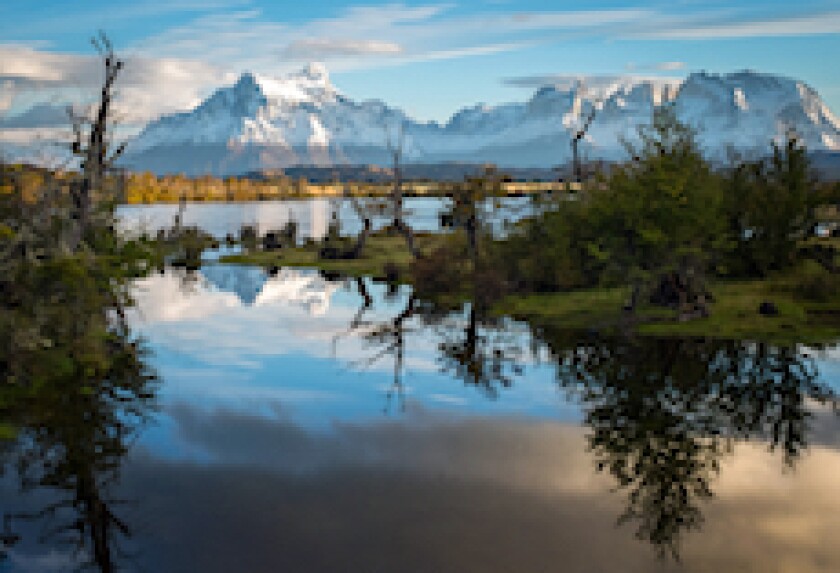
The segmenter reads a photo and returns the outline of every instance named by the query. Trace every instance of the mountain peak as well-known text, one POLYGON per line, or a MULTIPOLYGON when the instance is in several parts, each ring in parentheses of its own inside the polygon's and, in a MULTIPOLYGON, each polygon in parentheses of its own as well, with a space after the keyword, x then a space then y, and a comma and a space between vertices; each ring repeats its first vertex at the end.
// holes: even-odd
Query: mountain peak
POLYGON ((233 86, 233 90, 238 94, 249 95, 257 93, 261 91, 260 85, 256 77, 253 73, 247 71, 241 74, 241 75, 233 86))
POLYGON ((244 71, 240 76, 235 85, 238 86, 244 86, 257 85, 257 81, 256 77, 253 73, 249 71, 244 71))
POLYGON ((319 62, 311 62, 294 75, 297 77, 308 80, 314 83, 329 84, 330 80, 329 77, 329 73, 325 65, 319 62))

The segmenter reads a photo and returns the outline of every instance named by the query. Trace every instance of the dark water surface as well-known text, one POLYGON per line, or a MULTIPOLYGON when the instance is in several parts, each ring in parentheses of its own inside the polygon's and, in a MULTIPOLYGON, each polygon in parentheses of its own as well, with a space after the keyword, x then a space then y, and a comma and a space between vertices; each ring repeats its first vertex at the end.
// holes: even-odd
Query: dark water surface
POLYGON ((487 318, 468 305, 449 313, 413 298, 408 289, 352 281, 328 282, 316 272, 284 269, 272 278, 259 269, 210 264, 193 276, 170 272, 139 281, 130 323, 149 353, 132 359, 106 383, 92 386, 90 400, 66 401, 58 395, 25 405, 36 422, 0 453, 5 466, 0 488, 5 554, 0 571, 69 571, 80 565, 103 571, 379 571, 782 572, 840 572, 840 421, 829 405, 840 385, 837 351, 771 347, 736 341, 607 338, 487 318), (157 373, 157 381, 142 376, 146 365, 157 373))

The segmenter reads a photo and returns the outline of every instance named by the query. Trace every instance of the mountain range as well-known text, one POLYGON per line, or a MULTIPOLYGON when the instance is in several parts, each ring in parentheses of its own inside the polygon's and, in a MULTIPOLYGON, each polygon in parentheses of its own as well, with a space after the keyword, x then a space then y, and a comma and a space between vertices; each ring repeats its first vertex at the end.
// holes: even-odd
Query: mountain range
POLYGON ((794 130, 810 150, 831 157, 840 150, 840 123, 813 88, 795 79, 749 71, 720 75, 698 72, 680 80, 623 77, 597 83, 585 79, 565 85, 549 85, 538 89, 528 101, 494 106, 477 105, 460 110, 445 123, 416 121, 401 110, 377 100, 353 101, 334 87, 324 66, 311 64, 299 72, 280 78, 243 73, 233 85, 221 87, 191 111, 165 116, 150 123, 129 145, 125 163, 133 169, 167 173, 230 175, 300 165, 324 166, 372 164, 390 165, 390 150, 401 147, 405 163, 423 164, 492 162, 504 167, 549 167, 570 162, 572 137, 595 108, 594 120, 580 148, 585 159, 613 161, 627 157, 626 142, 637 140, 639 126, 649 124, 654 106, 672 104, 680 120, 696 129, 698 142, 709 158, 723 160, 734 151, 745 157, 762 155, 789 130, 794 130))

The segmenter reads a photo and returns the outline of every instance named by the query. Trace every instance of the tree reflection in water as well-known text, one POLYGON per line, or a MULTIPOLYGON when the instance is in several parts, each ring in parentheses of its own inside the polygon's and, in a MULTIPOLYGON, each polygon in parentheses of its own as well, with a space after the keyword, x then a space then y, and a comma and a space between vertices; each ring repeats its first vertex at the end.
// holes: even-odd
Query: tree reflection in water
MULTIPOLYGON (((405 354, 406 336, 411 330, 408 324, 415 311, 415 297, 409 296, 402 311, 386 320, 373 320, 365 318, 366 313, 373 308, 374 299, 371 295, 365 279, 356 277, 353 283, 362 301, 348 327, 347 331, 333 337, 332 341, 334 354, 337 345, 342 337, 351 334, 359 334, 368 347, 373 350, 372 354, 352 363, 353 367, 367 368, 379 362, 388 356, 392 356, 394 361, 392 382, 386 396, 385 412, 390 411, 392 402, 396 400, 400 411, 405 411, 405 398, 402 380, 405 354)), ((399 287, 390 283, 385 296, 387 300, 398 299, 399 287)), ((322 274, 326 280, 336 280, 332 277, 322 274)))
MULTIPOLYGON (((523 332, 506 319, 488 318, 485 306, 468 303, 461 303, 450 306, 418 299, 413 293, 407 296, 405 304, 400 312, 384 320, 367 320, 364 315, 372 308, 374 300, 364 279, 355 279, 354 284, 362 301, 346 332, 333 338, 334 348, 342 336, 358 332, 372 354, 352 363, 354 367, 369 367, 388 356, 393 357, 393 381, 386 395, 385 412, 390 411, 391 403, 396 399, 400 410, 405 411, 405 396, 403 382, 406 349, 410 342, 410 335, 427 336, 429 331, 422 327, 430 327, 437 338, 438 360, 442 371, 449 373, 466 384, 480 389, 490 398, 498 397, 499 389, 510 387, 515 376, 524 374, 522 363, 526 354, 522 344, 523 332)), ((395 299, 394 285, 388 285, 386 299, 395 299)))
POLYGON ((767 442, 772 450, 781 449, 784 464, 791 467, 808 445, 809 420, 815 403, 837 407, 837 398, 830 388, 819 381, 815 361, 795 348, 728 340, 661 338, 596 337, 560 330, 543 329, 541 335, 557 361, 559 385, 580 400, 590 432, 587 441, 597 460, 598 470, 609 472, 627 494, 627 508, 618 523, 637 522, 636 536, 651 543, 661 556, 669 554, 677 558, 682 532, 700 527, 703 521, 700 502, 713 496, 711 482, 720 469, 720 461, 738 439, 767 442))
POLYGON ((443 314, 431 304, 422 305, 424 322, 433 327, 438 339, 438 361, 443 371, 449 373, 467 385, 480 389, 489 398, 498 398, 500 389, 511 387, 515 377, 524 374, 523 363, 526 353, 523 347, 523 332, 506 319, 490 318, 480 305, 467 303, 452 311, 443 314))
POLYGON ((703 524, 701 501, 713 497, 712 483, 723 458, 738 440, 766 442, 773 451, 781 450, 783 464, 791 468, 808 445, 808 435, 815 405, 829 405, 837 412, 839 400, 829 386, 819 380, 815 360, 797 348, 723 339, 608 336, 541 326, 533 328, 533 340, 525 335, 523 325, 488 315, 486 304, 466 302, 448 303, 409 296, 405 308, 392 318, 376 324, 361 320, 374 301, 365 287, 360 289, 363 303, 351 325, 351 331, 368 325, 364 338, 374 349, 374 355, 359 362, 369 365, 387 355, 394 355, 394 384, 388 395, 389 404, 394 391, 402 399, 402 373, 408 333, 417 331, 424 337, 431 331, 437 339, 438 362, 443 370, 494 399, 522 373, 529 348, 535 356, 541 343, 549 350, 562 389, 583 408, 585 425, 589 427, 588 446, 595 456, 598 470, 608 472, 627 493, 627 506, 618 523, 636 522, 636 537, 651 543, 660 556, 678 557, 682 534, 703 524), (411 317, 417 317, 429 330, 406 327, 411 317))
POLYGON ((126 501, 114 498, 113 489, 117 482, 121 463, 142 421, 146 420, 153 407, 156 381, 146 364, 143 346, 134 339, 123 321, 107 318, 104 306, 97 308, 95 292, 78 299, 79 305, 52 309, 42 306, 37 312, 55 311, 50 323, 54 335, 47 346, 28 348, 6 344, 3 348, 14 353, 3 357, 7 364, 14 362, 15 381, 6 380, 0 389, 0 413, 9 433, 0 457, 3 470, 17 472, 21 491, 52 500, 37 510, 24 510, 4 501, 2 547, 8 553, 20 539, 19 528, 29 525, 41 527, 40 542, 69 546, 83 568, 93 568, 105 572, 117 570, 117 561, 126 555, 121 541, 131 536, 130 526, 118 515, 117 507, 126 501))

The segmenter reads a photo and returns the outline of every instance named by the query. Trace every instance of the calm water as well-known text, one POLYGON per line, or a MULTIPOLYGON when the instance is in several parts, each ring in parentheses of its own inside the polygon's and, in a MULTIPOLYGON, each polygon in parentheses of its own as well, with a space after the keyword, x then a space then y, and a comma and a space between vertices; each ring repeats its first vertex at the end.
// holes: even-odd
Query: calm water
POLYGON ((817 352, 724 341, 600 338, 591 333, 533 330, 527 324, 486 318, 469 306, 447 312, 415 299, 407 288, 392 289, 369 281, 328 282, 316 272, 284 269, 271 278, 260 269, 209 264, 193 275, 169 272, 139 281, 130 322, 150 351, 145 359, 160 379, 147 387, 153 400, 110 399, 55 407, 57 413, 3 453, 7 462, 0 486, 4 539, 19 538, 6 552, 0 571, 68 571, 79 565, 130 571, 377 571, 840 572, 840 419, 819 402, 840 389, 840 367, 834 351, 817 352), (41 472, 22 481, 12 464, 23 456, 34 456, 41 472))
MULTIPOLYGON (((282 228, 290 220, 297 221, 300 237, 323 238, 334 213, 339 217, 342 231, 348 233, 358 233, 361 229, 361 224, 352 207, 348 202, 341 199, 316 198, 295 200, 233 203, 189 203, 185 211, 184 224, 198 226, 220 239, 229 233, 236 235, 243 224, 255 225, 261 233, 282 228)), ((153 233, 159 229, 170 227, 178 210, 178 204, 122 205, 117 211, 125 230, 143 230, 153 233)), ((439 216, 448 204, 448 199, 436 198, 406 198, 407 221, 415 230, 430 231, 439 229, 439 216)), ((500 225, 505 219, 515 220, 528 212, 529 198, 507 198, 493 202, 499 204, 496 219, 500 225)), ((385 217, 374 218, 375 227, 389 223, 385 217)))

